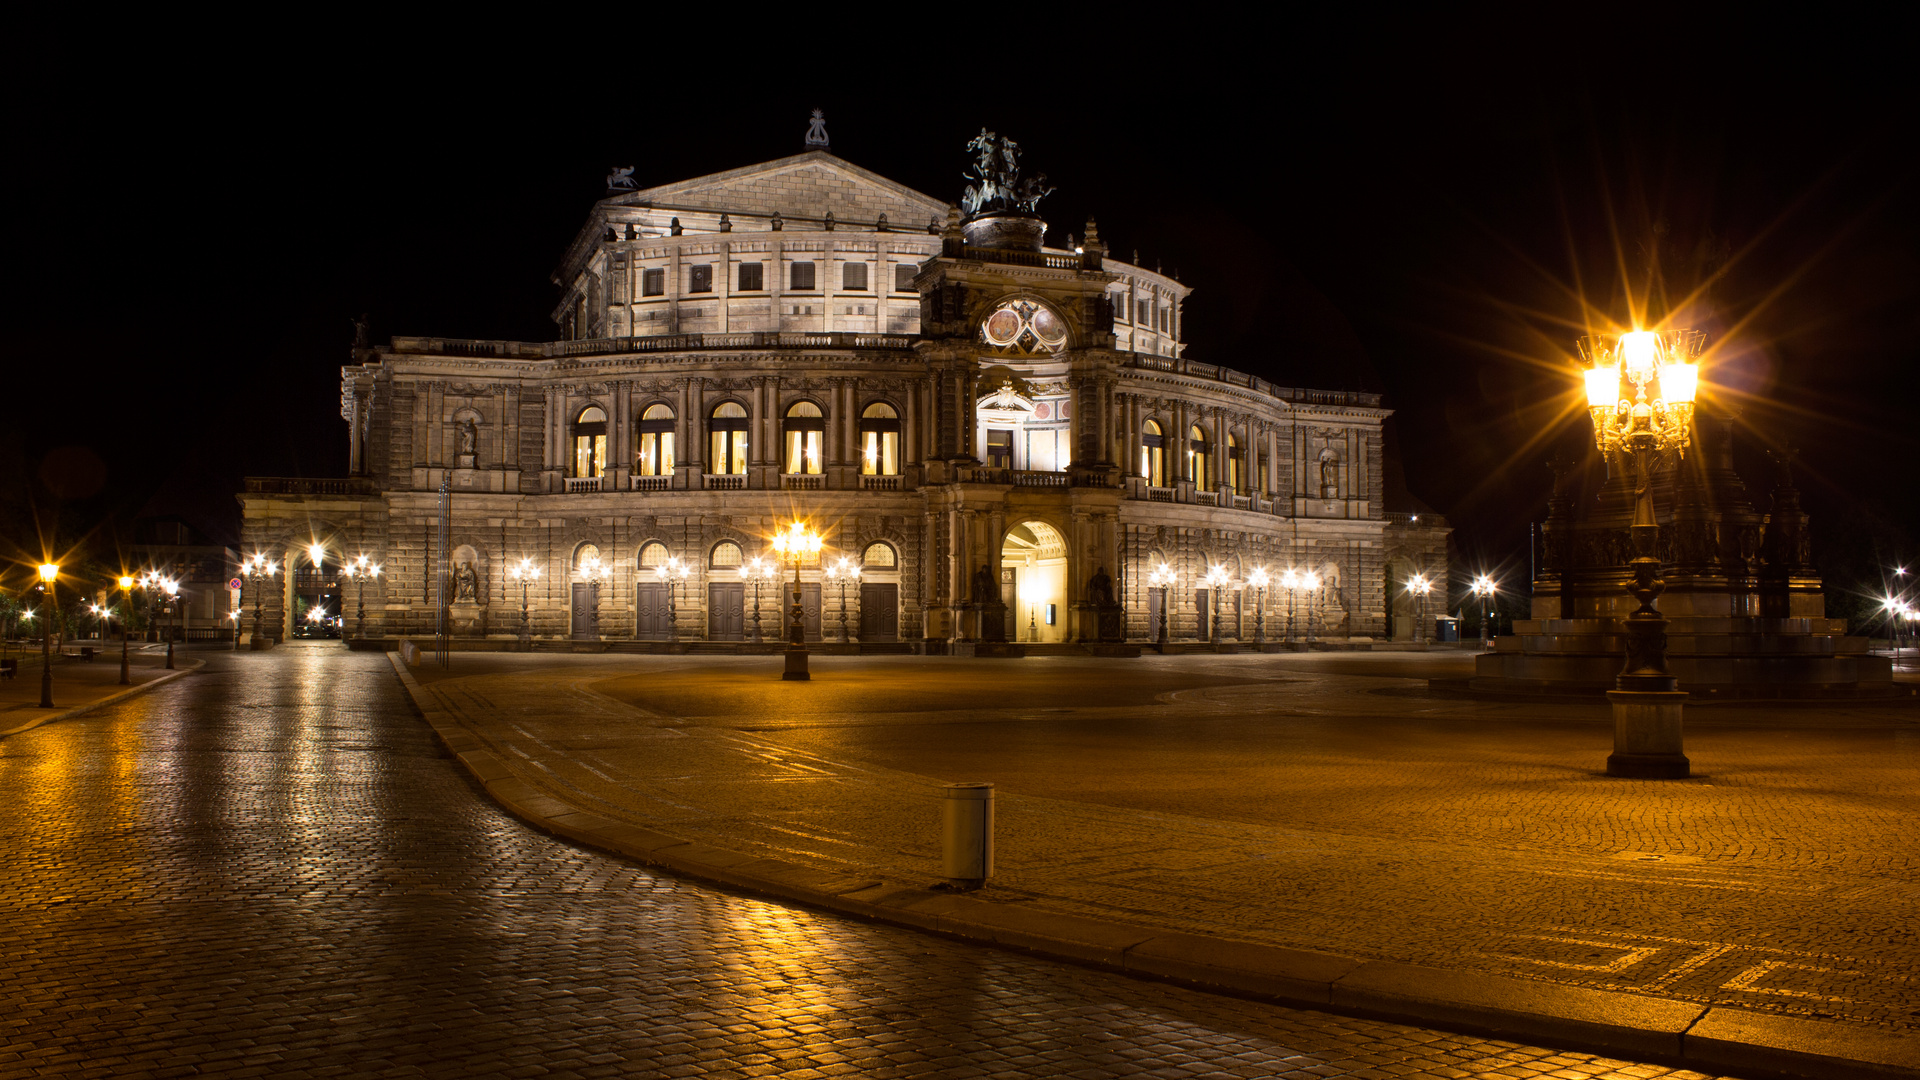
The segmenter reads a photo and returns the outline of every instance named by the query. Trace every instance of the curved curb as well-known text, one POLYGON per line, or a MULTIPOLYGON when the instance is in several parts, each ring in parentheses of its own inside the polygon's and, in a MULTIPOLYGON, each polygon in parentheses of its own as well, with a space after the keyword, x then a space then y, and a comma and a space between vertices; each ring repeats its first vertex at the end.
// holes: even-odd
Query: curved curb
POLYGON ((1920 1036, 1852 1023, 1823 1021, 1486 974, 1318 953, 1016 907, 860 875, 833 873, 682 839, 580 810, 516 777, 499 756, 424 691, 396 652, 387 655, 418 710, 453 755, 502 807, 541 831, 684 874, 853 916, 1138 976, 1297 1007, 1430 1026, 1743 1075, 1877 1079, 1920 1076, 1920 1036))
POLYGON ((62 711, 43 715, 22 726, 0 732, 0 738, 22 733, 53 722, 84 714, 140 694, 171 681, 196 672, 205 665, 205 660, 189 660, 186 667, 178 667, 175 671, 91 702, 62 711))

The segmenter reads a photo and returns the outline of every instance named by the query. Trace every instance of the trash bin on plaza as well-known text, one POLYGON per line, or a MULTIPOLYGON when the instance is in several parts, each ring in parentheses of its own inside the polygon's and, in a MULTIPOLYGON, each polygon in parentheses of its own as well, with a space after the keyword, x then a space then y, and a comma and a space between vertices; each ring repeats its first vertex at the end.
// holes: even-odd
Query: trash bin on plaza
POLYGON ((943 874, 963 886, 976 887, 990 877, 993 869, 994 784, 987 782, 949 784, 944 786, 943 819, 943 874))
POLYGON ((1435 642, 1459 642, 1459 618, 1450 616, 1441 616, 1436 618, 1434 637, 1435 642))

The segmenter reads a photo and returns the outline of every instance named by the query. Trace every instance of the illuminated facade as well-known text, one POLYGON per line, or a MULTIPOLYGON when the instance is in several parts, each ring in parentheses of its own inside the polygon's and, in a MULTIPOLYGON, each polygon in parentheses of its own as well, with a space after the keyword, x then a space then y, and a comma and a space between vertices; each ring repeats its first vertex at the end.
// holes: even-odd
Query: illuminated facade
MULTIPOLYGON (((748 641, 781 637, 780 588, 745 573, 780 524, 802 516, 827 536, 821 566, 803 575, 809 635, 839 641, 843 596, 850 639, 963 652, 977 642, 1110 643, 1168 639, 1209 641, 1217 604, 1223 640, 1252 641, 1257 600, 1244 586, 1254 568, 1315 570, 1324 588, 1293 597, 1293 639, 1372 639, 1388 634, 1390 579, 1421 571, 1445 581, 1445 523, 1389 516, 1381 498, 1381 404, 1376 394, 1293 389, 1182 355, 1182 284, 1107 256, 1090 221, 1084 237, 1048 247, 1037 215, 978 206, 971 215, 816 149, 788 158, 643 190, 615 190, 596 204, 557 271, 559 340, 538 343, 418 337, 358 349, 343 372, 341 411, 351 430, 350 477, 338 480, 250 479, 243 499, 248 550, 296 553, 317 538, 340 556, 374 555, 386 571, 368 590, 368 635, 431 635, 442 618, 455 636, 515 638, 521 594, 507 570, 527 559, 543 573, 528 591, 534 637, 643 641, 748 641), (862 569, 857 584, 825 573, 843 559, 862 569), (604 581, 584 581, 579 568, 597 557, 604 581), (1230 583, 1209 589, 1202 579, 1217 565, 1230 583), (1148 583, 1163 564, 1172 584, 1148 583), (672 558, 688 572, 661 577, 672 558)), ((1268 589, 1264 638, 1283 641, 1289 597, 1268 589)))

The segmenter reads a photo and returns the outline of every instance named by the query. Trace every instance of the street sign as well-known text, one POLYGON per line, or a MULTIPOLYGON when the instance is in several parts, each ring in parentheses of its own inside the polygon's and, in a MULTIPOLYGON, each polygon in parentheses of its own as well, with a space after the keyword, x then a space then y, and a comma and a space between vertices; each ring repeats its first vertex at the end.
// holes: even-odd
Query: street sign
POLYGON ((238 590, 242 589, 243 584, 242 579, 237 577, 230 580, 228 583, 228 589, 238 590))

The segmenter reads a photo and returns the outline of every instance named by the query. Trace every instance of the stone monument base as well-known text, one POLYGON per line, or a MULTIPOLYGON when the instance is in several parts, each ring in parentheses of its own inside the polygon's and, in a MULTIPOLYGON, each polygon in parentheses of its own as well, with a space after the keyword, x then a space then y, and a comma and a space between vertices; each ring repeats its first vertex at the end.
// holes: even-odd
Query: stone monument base
POLYGON ((1683 707, 1689 693, 1678 691, 1633 691, 1611 690, 1606 695, 1612 706, 1614 725, 1614 751, 1607 760, 1607 772, 1610 776, 1634 778, 1687 778, 1690 774, 1690 762, 1683 752, 1683 707))
POLYGON ((448 627, 450 636, 466 638, 482 638, 487 636, 487 610, 484 606, 468 601, 460 601, 449 604, 448 615, 448 627))

